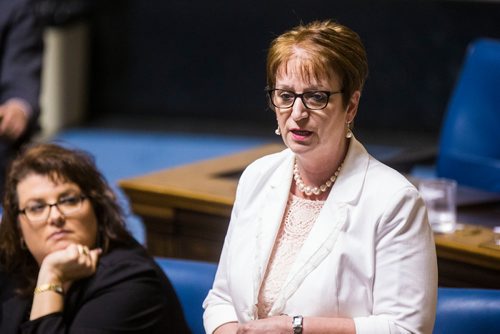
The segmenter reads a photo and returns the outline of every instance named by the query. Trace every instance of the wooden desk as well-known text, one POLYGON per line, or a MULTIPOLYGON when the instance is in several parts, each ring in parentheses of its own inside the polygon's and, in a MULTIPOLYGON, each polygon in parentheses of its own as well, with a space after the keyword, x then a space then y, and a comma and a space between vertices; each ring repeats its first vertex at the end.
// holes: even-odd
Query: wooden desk
POLYGON ((284 146, 280 144, 272 144, 220 158, 199 162, 146 175, 120 181, 120 185, 129 198, 132 210, 136 214, 141 216, 146 227, 148 248, 151 254, 165 256, 212 261, 218 261, 227 228, 237 186, 237 181, 241 172, 246 166, 257 158, 281 150, 284 146))
MULTIPOLYGON (((120 181, 120 185, 130 199, 133 212, 142 217, 146 227, 148 248, 152 255, 214 261, 218 261, 232 208, 239 175, 246 166, 257 158, 284 149, 281 144, 271 144, 237 154, 191 164, 120 181)), ((492 243, 493 235, 491 228, 468 224, 473 221, 463 221, 462 229, 448 235, 435 235, 441 286, 471 286, 500 288, 500 248, 492 243)), ((498 211, 500 204, 496 203, 494 209, 498 211)), ((467 219, 472 216, 469 209, 467 219)), ((459 208, 459 222, 462 214, 459 208)))

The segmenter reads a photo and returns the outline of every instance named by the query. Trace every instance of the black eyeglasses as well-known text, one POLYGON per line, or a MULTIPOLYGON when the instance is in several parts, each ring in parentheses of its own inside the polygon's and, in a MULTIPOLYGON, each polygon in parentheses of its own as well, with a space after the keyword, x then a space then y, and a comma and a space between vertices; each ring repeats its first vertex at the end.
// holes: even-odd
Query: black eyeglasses
POLYGON ((280 89, 266 89, 270 101, 273 106, 282 109, 286 109, 291 108, 294 104, 296 99, 300 98, 302 102, 307 109, 314 110, 320 110, 325 108, 328 104, 330 96, 337 94, 342 93, 342 90, 334 92, 324 91, 309 91, 299 94, 291 91, 280 89))
POLYGON ((54 205, 64 216, 69 216, 79 211, 82 207, 82 203, 88 197, 81 195, 69 195, 61 197, 57 202, 51 204, 43 202, 37 202, 28 204, 24 209, 18 211, 19 214, 24 214, 28 220, 32 223, 38 223, 45 222, 48 218, 50 214, 51 209, 54 205))

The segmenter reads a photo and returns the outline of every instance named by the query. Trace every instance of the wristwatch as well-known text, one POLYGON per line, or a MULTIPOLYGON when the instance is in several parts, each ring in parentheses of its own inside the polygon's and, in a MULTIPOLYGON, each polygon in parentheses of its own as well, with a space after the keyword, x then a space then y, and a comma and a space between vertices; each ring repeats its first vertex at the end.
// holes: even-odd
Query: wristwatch
POLYGON ((294 315, 292 319, 293 333, 296 334, 302 334, 303 328, 303 316, 299 315, 295 316, 294 315))

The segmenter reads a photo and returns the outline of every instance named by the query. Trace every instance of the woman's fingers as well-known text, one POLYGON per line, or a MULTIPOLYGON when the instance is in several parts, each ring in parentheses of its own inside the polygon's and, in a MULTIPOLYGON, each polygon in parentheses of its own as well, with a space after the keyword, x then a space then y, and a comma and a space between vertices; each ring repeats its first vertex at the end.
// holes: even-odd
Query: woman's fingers
MULTIPOLYGON (((77 246, 78 252, 80 255, 85 256, 90 256, 91 254, 91 253, 90 249, 86 246, 78 244, 77 246)), ((99 254, 100 254, 100 251, 96 253, 99 254)))
POLYGON ((88 246, 78 244, 77 247, 79 256, 79 260, 83 260, 83 263, 91 269, 92 269, 92 274, 97 266, 97 264, 99 256, 102 252, 102 249, 98 248, 91 250, 87 247, 88 246))
POLYGON ((59 275, 64 282, 76 280, 93 275, 96 270, 99 257, 102 252, 100 248, 90 250, 87 246, 79 244, 71 244, 65 250, 57 251, 47 256, 45 261, 49 267, 53 268, 54 271, 59 273, 59 275))
POLYGON ((97 268, 97 264, 100 254, 102 253, 102 249, 101 248, 97 248, 92 250, 91 250, 89 254, 90 260, 91 258, 92 266, 95 273, 96 266, 97 268))

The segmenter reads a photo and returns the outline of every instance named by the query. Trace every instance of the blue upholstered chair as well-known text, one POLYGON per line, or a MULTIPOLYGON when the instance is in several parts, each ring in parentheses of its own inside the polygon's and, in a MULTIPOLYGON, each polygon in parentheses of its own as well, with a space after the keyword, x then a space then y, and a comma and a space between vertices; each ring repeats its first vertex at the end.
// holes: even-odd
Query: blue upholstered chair
POLYGON ((448 105, 440 135, 439 153, 437 159, 437 176, 455 179, 460 184, 494 192, 500 192, 500 41, 491 39, 479 39, 470 44, 460 74, 448 105))
POLYGON ((463 288, 442 288, 441 286, 438 290, 437 314, 433 334, 468 334, 472 333, 491 334, 500 334, 500 290, 475 289, 463 288))
POLYGON ((164 271, 171 282, 176 292, 182 306, 186 320, 193 334, 201 334, 205 333, 203 325, 203 312, 202 303, 212 286, 217 266, 215 263, 187 260, 181 259, 163 258, 157 257, 156 261, 164 271))
MULTIPOLYGON (((465 334, 476 333, 487 334, 500 333, 500 290, 473 289, 461 288, 440 288, 438 290, 437 316, 433 334, 465 334)), ((202 303, 212 285, 216 270, 216 264, 204 262, 178 259, 164 258, 155 258, 169 278, 180 300, 187 321, 194 334, 204 334, 202 315, 203 315, 202 303)))

